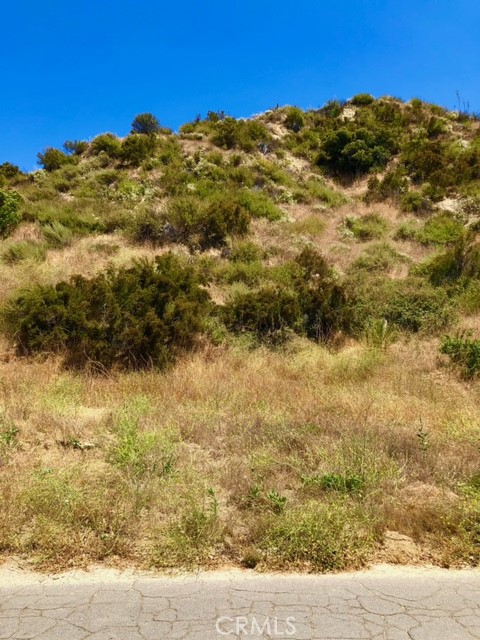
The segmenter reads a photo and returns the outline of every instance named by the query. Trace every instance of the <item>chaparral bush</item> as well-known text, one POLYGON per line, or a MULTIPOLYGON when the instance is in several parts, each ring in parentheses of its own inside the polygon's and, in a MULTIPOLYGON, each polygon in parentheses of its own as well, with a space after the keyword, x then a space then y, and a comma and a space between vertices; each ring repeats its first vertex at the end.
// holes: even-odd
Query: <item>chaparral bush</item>
POLYGON ((140 262, 129 268, 108 270, 90 279, 78 276, 53 286, 37 286, 21 294, 11 302, 5 313, 5 322, 19 354, 31 354, 37 352, 59 352, 64 354, 66 364, 74 367, 97 366, 108 368, 116 365, 123 368, 139 368, 151 365, 163 367, 183 350, 191 348, 202 327, 202 318, 207 314, 208 296, 200 286, 192 268, 184 265, 172 253, 156 258, 155 262, 140 262))

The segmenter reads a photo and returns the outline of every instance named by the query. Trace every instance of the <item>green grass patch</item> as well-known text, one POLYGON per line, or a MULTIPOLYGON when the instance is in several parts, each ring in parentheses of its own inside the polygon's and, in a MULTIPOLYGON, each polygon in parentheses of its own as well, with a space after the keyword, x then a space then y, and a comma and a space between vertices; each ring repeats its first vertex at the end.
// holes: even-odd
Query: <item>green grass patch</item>
POLYGON ((360 217, 356 216, 350 216, 346 218, 344 223, 346 230, 352 234, 357 239, 361 241, 366 241, 375 239, 379 239, 385 235, 388 229, 388 222, 377 213, 370 213, 360 217))
POLYGON ((23 240, 9 243, 2 251, 1 256, 3 262, 12 265, 20 262, 29 260, 35 262, 41 262, 45 260, 47 251, 45 246, 43 243, 36 241, 23 240))
POLYGON ((328 502, 311 501, 297 507, 285 510, 282 514, 272 519, 260 546, 265 555, 265 563, 270 568, 287 567, 310 571, 327 572, 362 566, 368 558, 375 541, 375 530, 373 520, 352 501, 342 499, 328 502))

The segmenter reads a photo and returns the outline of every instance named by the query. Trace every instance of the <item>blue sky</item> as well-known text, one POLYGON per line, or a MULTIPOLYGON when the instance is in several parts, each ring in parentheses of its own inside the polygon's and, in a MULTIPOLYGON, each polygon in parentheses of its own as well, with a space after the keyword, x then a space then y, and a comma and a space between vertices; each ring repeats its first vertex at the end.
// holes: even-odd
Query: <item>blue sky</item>
POLYGON ((455 109, 457 91, 472 111, 480 111, 480 3, 476 0, 345 0, 341 2, 265 0, 214 0, 165 2, 150 0, 81 0, 77 2, 19 0, 2 5, 2 36, 0 40, 0 162, 11 161, 30 171, 36 167, 36 154, 47 146, 61 146, 66 139, 88 139, 105 130, 125 135, 135 114, 151 110, 165 126, 174 128, 206 111, 221 109, 235 116, 248 116, 278 104, 295 104, 304 108, 320 106, 330 98, 347 98, 359 92, 421 98, 455 109))

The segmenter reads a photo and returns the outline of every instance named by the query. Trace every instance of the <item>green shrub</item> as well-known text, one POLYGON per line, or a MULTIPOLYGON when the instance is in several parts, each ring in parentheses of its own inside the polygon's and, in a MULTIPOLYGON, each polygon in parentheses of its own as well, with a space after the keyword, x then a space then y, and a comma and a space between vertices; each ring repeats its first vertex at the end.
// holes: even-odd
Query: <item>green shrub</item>
POLYGON ((139 243, 150 243, 154 245, 162 245, 169 241, 175 242, 177 239, 176 231, 173 226, 166 223, 164 216, 151 209, 141 209, 129 222, 128 227, 132 240, 139 243))
POLYGON ((88 148, 88 143, 84 141, 79 141, 77 140, 73 141, 67 140, 63 146, 64 149, 67 154, 72 154, 78 156, 82 155, 88 148))
POLYGON ((169 137, 168 139, 157 139, 156 144, 157 149, 156 151, 159 162, 163 165, 175 165, 181 163, 182 159, 182 153, 181 148, 177 140, 173 137, 169 137))
POLYGON ((266 218, 267 220, 274 221, 281 219, 284 215, 282 211, 274 204, 266 194, 260 191, 253 191, 242 189, 235 194, 235 200, 250 213, 253 218, 266 218))
POLYGON ((19 354, 25 355, 40 351, 64 353, 67 366, 109 368, 116 365, 125 368, 138 368, 152 365, 161 367, 173 360, 178 353, 193 346, 196 337, 202 326, 202 318, 207 312, 207 293, 200 287, 192 268, 184 266, 175 256, 169 254, 156 258, 155 263, 141 262, 128 269, 109 270, 89 280, 79 276, 55 286, 38 286, 20 295, 10 303, 5 313, 6 326, 19 354))
POLYGON ((224 245, 228 236, 235 236, 240 237, 245 236, 248 232, 251 216, 249 211, 240 204, 232 200, 224 198, 219 198, 208 205, 201 216, 200 223, 201 244, 202 248, 217 247, 224 245))
POLYGON ((333 119, 337 118, 342 114, 345 103, 344 100, 333 99, 326 102, 324 106, 320 110, 321 114, 329 118, 333 119))
POLYGON ((146 134, 146 135, 158 133, 161 129, 160 124, 158 120, 153 114, 149 113, 144 113, 136 116, 132 122, 131 127, 131 132, 135 134, 146 134))
POLYGON ((312 248, 306 247, 296 259, 295 264, 300 270, 292 276, 294 289, 298 296, 302 313, 302 329, 309 338, 319 341, 328 339, 336 332, 346 327, 346 300, 344 291, 341 285, 337 283, 332 271, 323 257, 312 248))
POLYGON ((118 170, 114 169, 105 170, 100 172, 95 175, 95 179, 101 186, 108 187, 114 184, 119 182, 121 178, 121 174, 118 170))
POLYGON ((9 162, 5 162, 0 165, 0 176, 8 180, 11 180, 20 176, 23 175, 19 167, 9 162))
POLYGON ((368 182, 368 190, 365 199, 367 203, 383 201, 389 199, 396 201, 404 195, 408 190, 408 182, 404 170, 397 168, 387 171, 382 180, 376 176, 372 176, 368 182))
POLYGON ((352 99, 351 97, 350 103, 355 106, 366 106, 370 105, 375 101, 374 97, 367 93, 356 94, 352 99))
POLYGON ((119 158, 121 156, 122 144, 118 137, 112 133, 106 132, 108 133, 101 134, 94 138, 91 144, 92 154, 97 155, 103 152, 109 157, 113 159, 119 158))
POLYGON ((58 149, 50 147, 41 152, 37 154, 39 165, 43 167, 47 172, 51 172, 59 169, 66 164, 73 161, 70 157, 58 149))
POLYGON ((432 210, 432 204, 430 199, 422 193, 417 191, 408 191, 401 196, 400 206, 403 211, 409 213, 427 213, 432 210))
POLYGON ((299 108, 295 107, 290 107, 287 111, 284 123, 287 129, 297 133, 305 126, 305 122, 304 117, 302 112, 299 108))
POLYGON ((352 216, 345 218, 345 227, 352 233, 354 237, 362 241, 366 241, 380 238, 386 233, 388 226, 386 220, 376 213, 370 213, 360 217, 352 216))
POLYGON ((418 332, 435 333, 445 328, 453 320, 453 312, 452 301, 445 290, 434 287, 423 279, 411 277, 405 280, 393 280, 379 276, 366 279, 358 274, 346 282, 346 288, 348 307, 349 328, 354 333, 362 333, 371 322, 376 319, 385 320, 394 328, 414 333, 418 332))
POLYGON ((321 150, 316 163, 334 173, 350 175, 364 174, 374 168, 384 167, 391 155, 393 143, 380 132, 364 127, 349 128, 344 127, 335 131, 329 132, 323 141, 321 150))
POLYGON ((138 134, 127 136, 124 140, 121 146, 121 159, 126 163, 131 165, 138 166, 145 160, 153 155, 155 148, 155 139, 151 136, 138 133, 138 134))
POLYGON ((216 121, 212 141, 216 145, 228 149, 239 148, 245 151, 250 152, 254 151, 260 147, 258 145, 267 144, 271 141, 271 137, 266 127, 261 123, 256 120, 236 120, 230 117, 224 117, 226 118, 216 121))
POLYGON ((455 365, 459 366, 465 378, 470 379, 480 375, 480 339, 475 339, 468 335, 459 335, 455 337, 447 336, 442 340, 440 349, 442 353, 446 354, 455 365))
POLYGON ((167 220, 169 227, 165 228, 171 241, 184 243, 192 249, 198 248, 203 250, 225 245, 227 238, 231 236, 243 237, 248 231, 251 216, 248 210, 233 198, 221 195, 208 203, 203 203, 195 198, 190 197, 178 198, 170 202, 167 214, 167 220))
POLYGON ((235 332, 249 332, 253 334, 260 340, 269 343, 276 343, 284 341, 289 331, 296 330, 301 326, 302 320, 300 303, 296 294, 292 291, 285 288, 275 288, 270 286, 258 290, 236 293, 223 309, 223 316, 225 323, 229 329, 235 332))
POLYGON ((240 241, 233 245, 230 256, 230 259, 235 262, 249 263, 253 263, 261 260, 263 252, 260 247, 253 242, 248 240, 246 241, 240 241))
POLYGON ((420 228, 420 223, 416 220, 410 220, 400 224, 397 229, 394 235, 394 240, 405 240, 403 241, 412 240, 416 240, 421 227, 420 228))
POLYGON ((441 212, 426 221, 424 227, 417 234, 416 239, 424 244, 450 244, 461 239, 464 233, 464 225, 454 216, 447 212, 441 212))
POLYGON ((369 246, 363 254, 353 262, 350 268, 351 272, 359 271, 374 272, 388 272, 397 264, 406 261, 405 257, 401 255, 389 244, 382 242, 369 246))
POLYGON ((11 190, 4 190, 0 189, 0 237, 7 237, 18 225, 21 219, 19 209, 23 199, 17 191, 11 190))
POLYGON ((471 232, 464 235, 442 254, 436 256, 423 266, 423 270, 429 277, 431 282, 435 285, 440 285, 451 282, 455 282, 461 279, 467 280, 480 278, 480 247, 475 233, 471 232))
MULTIPOLYGON (((227 304, 223 310, 223 317, 228 328, 235 332, 251 332, 261 341, 275 343, 283 341, 290 332, 297 332, 315 340, 324 340, 329 338, 337 331, 345 327, 346 300, 342 287, 337 283, 331 269, 321 255, 311 248, 306 248, 299 255, 294 262, 286 266, 281 274, 277 272, 277 277, 270 276, 273 282, 257 290, 249 291, 238 291, 227 304)), ((252 263, 256 266, 255 275, 259 276, 260 263, 252 263)))
POLYGON ((471 280, 469 279, 466 284, 466 287, 458 297, 458 303, 460 308, 465 314, 472 315, 480 312, 480 280, 471 280))
POLYGON ((445 292, 429 288, 427 284, 416 284, 406 282, 400 286, 394 282, 390 283, 392 296, 387 301, 382 315, 388 322, 397 327, 412 332, 424 331, 435 332, 447 325, 452 320, 452 309, 451 302, 445 292))
POLYGON ((256 286, 265 276, 265 269, 260 261, 246 262, 234 261, 223 264, 212 270, 212 277, 215 282, 230 284, 239 283, 244 283, 249 286, 256 286))

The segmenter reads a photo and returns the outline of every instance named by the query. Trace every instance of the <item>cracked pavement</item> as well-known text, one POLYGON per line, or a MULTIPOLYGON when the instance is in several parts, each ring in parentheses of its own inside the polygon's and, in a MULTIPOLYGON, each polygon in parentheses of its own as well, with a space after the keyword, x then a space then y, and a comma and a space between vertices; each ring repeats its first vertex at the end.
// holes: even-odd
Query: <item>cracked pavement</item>
POLYGON ((57 577, 28 574, 9 569, 0 569, 0 640, 19 639, 52 640, 218 640, 222 638, 292 638, 296 640, 453 640, 480 638, 480 570, 450 571, 439 569, 380 566, 371 571, 334 575, 314 575, 257 574, 253 572, 231 571, 169 577, 101 569, 90 572, 74 572, 57 577))

